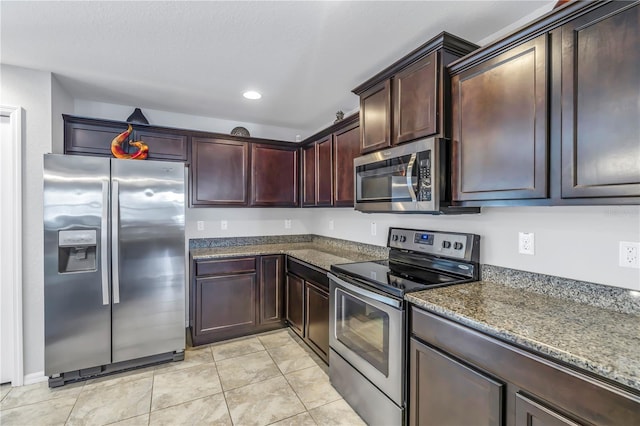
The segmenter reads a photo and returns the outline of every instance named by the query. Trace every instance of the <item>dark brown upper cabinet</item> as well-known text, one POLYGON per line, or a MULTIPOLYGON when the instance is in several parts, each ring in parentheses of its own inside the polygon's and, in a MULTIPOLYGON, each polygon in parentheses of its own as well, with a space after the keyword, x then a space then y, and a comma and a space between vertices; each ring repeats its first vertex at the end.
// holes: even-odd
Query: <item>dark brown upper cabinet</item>
POLYGON ((361 153, 369 152, 391 146, 391 88, 390 81, 384 81, 360 94, 360 123, 362 139, 360 149, 361 153))
MULTIPOLYGON (((64 123, 64 154, 99 156, 112 157, 111 148, 111 141, 128 128, 128 123, 115 121, 93 119, 63 115, 64 123)), ((177 129, 172 129, 153 126, 137 125, 132 125, 133 131, 128 140, 145 142, 149 147, 148 160, 175 161, 187 162, 188 154, 188 132, 177 129)), ((136 148, 130 147, 126 140, 121 146, 124 151, 132 153, 136 148)))
POLYGON ((586 14, 562 26, 561 76, 562 86, 562 177, 561 198, 600 197, 638 197, 640 192, 640 5, 637 1, 606 15, 598 10, 586 14))
POLYGON ((640 53, 637 47, 640 43, 640 4, 636 2, 572 2, 545 15, 519 30, 449 65, 452 80, 453 116, 453 200, 464 206, 500 205, 636 204, 640 202, 640 121, 640 53))
POLYGON ((361 153, 369 152, 428 136, 448 137, 450 133, 449 127, 450 119, 447 113, 450 105, 450 88, 449 79, 444 67, 453 61, 475 50, 478 46, 450 34, 444 32, 430 40, 353 90, 360 98, 361 153))
POLYGON ((399 73, 392 78, 393 118, 393 131, 392 144, 397 144, 437 133, 438 129, 437 123, 438 109, 438 81, 437 52, 434 51, 399 73))
POLYGON ((195 206, 210 205, 235 206, 244 206, 248 205, 249 143, 229 140, 201 138, 193 137, 192 142, 192 165, 190 169, 191 179, 191 204, 195 206))
POLYGON ((454 153, 453 176, 454 200, 517 199, 543 198, 547 197, 547 76, 547 35, 543 34, 504 53, 470 68, 453 77, 453 145, 454 153))
POLYGON ((303 206, 332 206, 332 184, 333 180, 332 171, 332 136, 329 135, 307 146, 302 149, 303 162, 303 171, 302 173, 304 182, 303 187, 303 206))
POLYGON ((251 206, 271 206, 294 207, 298 206, 298 149, 294 147, 285 147, 261 144, 252 144, 251 149, 251 206))
POLYGON ((334 161, 333 165, 334 171, 334 206, 348 206, 353 207, 354 203, 354 164, 353 160, 360 154, 360 131, 357 121, 344 128, 333 133, 334 155, 334 161))

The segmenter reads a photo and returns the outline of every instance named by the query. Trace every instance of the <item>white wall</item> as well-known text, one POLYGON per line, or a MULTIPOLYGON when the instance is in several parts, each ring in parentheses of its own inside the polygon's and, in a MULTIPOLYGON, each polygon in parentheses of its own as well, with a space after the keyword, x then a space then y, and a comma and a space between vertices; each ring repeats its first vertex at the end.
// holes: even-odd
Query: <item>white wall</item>
POLYGON ((186 215, 186 238, 207 238, 249 236, 306 234, 309 233, 309 225, 314 223, 314 209, 274 208, 188 208, 186 215), (220 224, 221 220, 227 220, 228 230, 221 230, 220 224), (204 221, 204 231, 197 231, 197 221, 204 221), (287 219, 291 220, 291 228, 286 230, 283 222, 287 219))
MULTIPOLYGON (((299 129, 295 129, 237 121, 192 115, 149 109, 139 106, 150 124, 160 126, 222 133, 229 134, 233 128, 240 126, 245 127, 250 133, 252 137, 290 141, 296 141, 296 135, 302 135, 303 139, 308 132, 299 129)), ((74 114, 79 116, 124 121, 133 111, 135 107, 93 101, 76 99, 74 107, 74 114)))
POLYGON ((61 154, 64 152, 64 122, 61 114, 74 114, 74 101, 70 94, 66 91, 53 74, 51 77, 51 95, 52 145, 52 153, 61 154))
POLYGON ((640 241, 640 206, 573 206, 569 207, 525 207, 483 208, 481 214, 449 216, 382 214, 365 214, 349 209, 314 209, 313 220, 307 225, 310 233, 380 245, 385 245, 389 226, 434 230, 467 232, 481 235, 481 263, 489 264, 638 290, 640 290, 640 270, 618 267, 618 241, 640 241), (518 253, 518 231, 535 233, 535 255, 522 255, 518 253), (376 222, 377 236, 370 235, 371 222, 376 222), (335 230, 329 230, 329 222, 333 218, 335 230))
POLYGON ((19 106, 23 108, 23 216, 23 267, 24 371, 25 375, 41 372, 44 368, 44 318, 43 287, 43 209, 42 174, 44 153, 51 152, 52 136, 52 119, 51 102, 52 86, 51 73, 32 70, 2 64, 0 68, 0 104, 14 106, 19 106))

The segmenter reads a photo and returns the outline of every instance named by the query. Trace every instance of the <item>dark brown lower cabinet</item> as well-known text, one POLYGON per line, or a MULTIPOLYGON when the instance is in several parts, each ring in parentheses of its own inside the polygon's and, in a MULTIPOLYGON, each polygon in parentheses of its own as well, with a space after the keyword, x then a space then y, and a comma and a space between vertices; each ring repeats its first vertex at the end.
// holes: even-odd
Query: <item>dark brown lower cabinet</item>
POLYGON ((579 426, 579 424, 552 410, 539 403, 536 402, 517 392, 516 396, 515 413, 517 426, 579 426))
POLYGON ((288 273, 287 275, 286 288, 286 319, 289 325, 300 337, 304 338, 304 280, 296 275, 288 273))
POLYGON ((306 339, 311 346, 318 352, 322 353, 323 358, 328 359, 329 347, 329 293, 309 282, 305 282, 306 299, 305 308, 306 313, 305 318, 305 331, 306 339))
POLYGON ((190 301, 190 321, 193 345, 199 345, 283 327, 283 285, 284 255, 274 255, 225 259, 192 261, 192 287, 190 301))
POLYGON ((503 384, 412 338, 410 342, 410 419, 411 425, 435 426, 460 425, 492 426, 502 424, 502 412, 504 388, 503 384), (450 398, 455 395, 455 401, 450 398))
POLYGON ((411 332, 409 364, 409 424, 414 425, 480 425, 484 424, 513 426, 598 425, 640 425, 640 394, 601 380, 496 339, 451 320, 411 306, 410 315, 411 332))
POLYGON ((329 343, 329 284, 325 271, 302 262, 288 258, 287 262, 286 305, 286 316, 287 322, 293 331, 300 336, 307 345, 324 361, 328 363, 329 343))
POLYGON ((255 305, 256 295, 256 272, 244 274, 208 277, 196 279, 196 297, 200 302, 196 324, 196 335, 203 335, 213 333, 225 334, 251 327, 256 325, 255 305))

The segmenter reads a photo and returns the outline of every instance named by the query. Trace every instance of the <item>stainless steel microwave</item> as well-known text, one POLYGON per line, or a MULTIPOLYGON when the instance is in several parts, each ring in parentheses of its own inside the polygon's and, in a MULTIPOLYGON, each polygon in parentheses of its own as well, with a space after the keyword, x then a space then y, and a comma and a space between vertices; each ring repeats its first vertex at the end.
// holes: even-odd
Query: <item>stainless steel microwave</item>
POLYGON ((450 161, 450 151, 447 139, 427 138, 407 144, 358 157, 354 161, 355 209, 365 212, 381 212, 443 214, 478 213, 480 208, 463 208, 451 206, 450 161))

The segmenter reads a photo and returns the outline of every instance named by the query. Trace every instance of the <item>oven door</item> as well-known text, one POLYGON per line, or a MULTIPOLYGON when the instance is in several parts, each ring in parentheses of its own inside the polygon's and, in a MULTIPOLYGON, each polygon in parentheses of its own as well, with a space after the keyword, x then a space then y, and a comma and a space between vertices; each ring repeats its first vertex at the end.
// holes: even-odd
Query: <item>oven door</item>
POLYGON ((403 333, 405 320, 402 301, 379 294, 348 282, 329 273, 330 283, 330 347, 384 393, 399 406, 403 405, 404 400, 402 374, 404 366, 404 354, 403 333))

